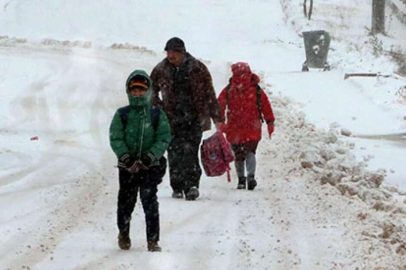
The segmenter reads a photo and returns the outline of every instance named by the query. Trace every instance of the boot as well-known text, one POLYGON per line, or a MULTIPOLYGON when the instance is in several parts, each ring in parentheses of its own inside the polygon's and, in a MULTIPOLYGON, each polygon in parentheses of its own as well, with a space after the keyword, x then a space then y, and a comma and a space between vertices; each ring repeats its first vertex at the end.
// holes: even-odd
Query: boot
POLYGON ((186 200, 194 201, 195 200, 199 197, 199 191, 197 187, 194 186, 190 188, 186 195, 186 200))
POLYGON ((257 182, 254 177, 248 177, 247 180, 247 185, 248 190, 254 190, 257 185, 257 182))
POLYGON ((237 189, 246 189, 246 177, 238 177, 238 182, 237 189))
POLYGON ((160 246, 158 245, 158 241, 148 241, 148 251, 151 252, 161 252, 162 250, 160 246))
POLYGON ((172 198, 181 199, 183 198, 183 193, 181 192, 173 191, 172 196, 172 198))
POLYGON ((129 231, 124 231, 126 232, 120 232, 118 236, 118 244, 120 248, 120 249, 125 250, 129 250, 131 246, 131 240, 129 236, 129 231))

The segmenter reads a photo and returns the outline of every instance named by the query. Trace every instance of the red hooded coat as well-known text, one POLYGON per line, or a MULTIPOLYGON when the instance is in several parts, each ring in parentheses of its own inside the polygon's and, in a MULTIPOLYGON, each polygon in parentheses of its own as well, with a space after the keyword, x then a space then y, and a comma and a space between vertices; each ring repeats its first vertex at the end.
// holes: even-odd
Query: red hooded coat
MULTIPOLYGON (((262 122, 258 111, 257 100, 257 92, 256 85, 259 83, 260 79, 256 74, 252 73, 247 63, 237 63, 232 66, 233 76, 230 81, 230 88, 228 92, 228 105, 227 102, 227 87, 223 89, 218 98, 219 103, 223 119, 226 119, 225 124, 223 130, 226 134, 228 141, 233 144, 240 144, 252 141, 261 141, 261 128, 262 122), (226 113, 226 118, 224 117, 226 113)), ((265 122, 269 125, 268 130, 271 134, 273 131, 273 124, 275 119, 269 99, 263 90, 261 90, 261 109, 265 122)))

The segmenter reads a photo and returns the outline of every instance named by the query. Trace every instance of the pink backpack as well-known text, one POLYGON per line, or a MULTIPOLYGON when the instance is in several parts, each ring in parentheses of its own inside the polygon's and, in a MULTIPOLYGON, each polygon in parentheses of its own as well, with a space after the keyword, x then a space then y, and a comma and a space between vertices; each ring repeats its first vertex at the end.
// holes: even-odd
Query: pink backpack
POLYGON ((217 132, 208 138, 204 140, 201 146, 201 159, 204 170, 207 176, 220 176, 227 172, 228 182, 230 182, 230 168, 229 163, 234 161, 234 156, 229 143, 226 140, 221 132, 217 130, 217 132))

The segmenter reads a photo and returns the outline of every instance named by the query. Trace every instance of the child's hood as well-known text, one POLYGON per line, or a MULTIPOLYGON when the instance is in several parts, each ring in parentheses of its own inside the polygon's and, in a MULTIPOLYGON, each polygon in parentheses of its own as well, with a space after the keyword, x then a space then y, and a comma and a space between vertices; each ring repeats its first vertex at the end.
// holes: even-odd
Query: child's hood
POLYGON ((126 92, 129 100, 130 106, 135 108, 138 107, 142 107, 150 105, 150 101, 152 93, 152 87, 153 87, 151 78, 148 75, 144 70, 136 70, 131 73, 127 79, 126 84, 126 92), (129 88, 129 84, 130 82, 133 77, 137 76, 138 75, 144 76, 147 79, 149 83, 149 87, 146 94, 144 96, 140 97, 135 97, 130 94, 129 88))

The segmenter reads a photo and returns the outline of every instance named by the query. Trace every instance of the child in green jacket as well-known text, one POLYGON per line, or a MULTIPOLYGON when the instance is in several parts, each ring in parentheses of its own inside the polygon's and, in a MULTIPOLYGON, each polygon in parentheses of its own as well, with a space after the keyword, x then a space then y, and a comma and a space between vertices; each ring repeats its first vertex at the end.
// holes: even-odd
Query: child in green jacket
POLYGON ((152 85, 152 81, 144 70, 136 70, 129 75, 126 84, 126 91, 130 105, 117 110, 110 125, 110 144, 118 159, 119 177, 119 186, 117 212, 117 223, 119 231, 118 244, 121 249, 127 250, 131 247, 130 232, 130 220, 139 192, 146 219, 146 231, 148 247, 148 251, 162 251, 158 244, 160 228, 159 223, 159 205, 157 196, 158 186, 164 176, 166 168, 166 160, 163 156, 171 140, 171 133, 167 118, 163 110, 151 106, 150 101, 152 85))

